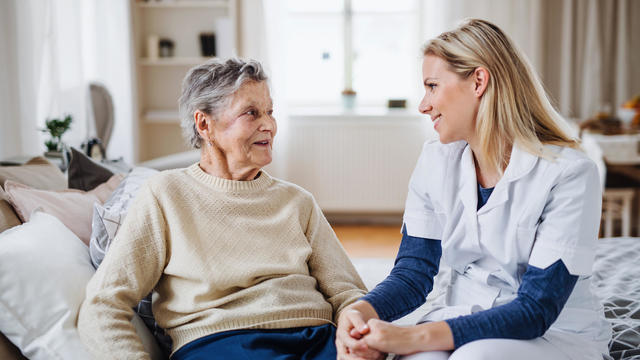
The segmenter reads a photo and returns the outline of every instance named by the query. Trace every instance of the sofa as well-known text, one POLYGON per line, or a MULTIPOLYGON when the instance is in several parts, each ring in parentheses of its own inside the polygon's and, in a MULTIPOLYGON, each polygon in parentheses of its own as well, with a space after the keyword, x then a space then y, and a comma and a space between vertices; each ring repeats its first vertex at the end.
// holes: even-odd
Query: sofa
MULTIPOLYGON (((23 164, 10 166, 0 166, 0 359, 86 359, 91 357, 79 339, 77 329, 75 325, 79 307, 84 298, 86 284, 95 271, 89 251, 95 209, 105 203, 128 176, 128 167, 119 163, 99 164, 77 152, 75 159, 70 165, 67 174, 42 157, 36 157, 23 164)), ((166 359, 157 342, 142 318, 136 314, 131 321, 153 359, 166 359)))
MULTIPOLYGON (((45 159, 37 156, 23 164, 0 167, 0 359, 86 359, 90 357, 79 339, 75 325, 79 306, 83 299, 86 284, 94 272, 93 261, 101 255, 89 252, 100 239, 95 229, 114 235, 116 229, 99 226, 109 212, 113 216, 122 216, 123 212, 115 207, 107 208, 108 204, 116 205, 124 197, 132 198, 141 173, 149 175, 149 171, 130 171, 130 167, 113 163, 97 163, 75 152, 66 175, 45 159)), ((631 359, 640 357, 640 286, 637 280, 637 260, 640 255, 640 238, 614 238, 600 240, 594 265, 593 288, 604 304, 606 315, 613 327, 614 338, 610 345, 610 359, 631 359)), ((393 267, 393 258, 375 259, 356 259, 353 263, 370 289, 383 279, 393 267)), ((134 315, 132 321, 147 350, 153 359, 167 359, 167 353, 160 347, 152 322, 136 309, 143 316, 134 315)), ((182 159, 171 158, 170 163, 159 161, 144 164, 162 169, 183 166, 183 161, 194 162, 193 153, 182 159)), ((406 325, 415 323, 429 305, 428 304, 396 322, 406 325)), ((437 296, 438 289, 447 285, 436 280, 437 285, 432 296, 437 296)))

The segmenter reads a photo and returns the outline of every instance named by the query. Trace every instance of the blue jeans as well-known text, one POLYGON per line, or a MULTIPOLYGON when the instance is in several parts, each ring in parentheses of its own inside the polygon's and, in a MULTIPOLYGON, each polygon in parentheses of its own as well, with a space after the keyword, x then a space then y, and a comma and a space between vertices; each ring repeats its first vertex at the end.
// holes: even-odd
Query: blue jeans
POLYGON ((331 323, 322 326, 281 329, 252 330, 236 330, 213 334, 195 340, 178 349, 170 359, 174 360, 183 360, 250 359, 305 360, 320 359, 335 360, 337 356, 335 345, 335 328, 331 323))

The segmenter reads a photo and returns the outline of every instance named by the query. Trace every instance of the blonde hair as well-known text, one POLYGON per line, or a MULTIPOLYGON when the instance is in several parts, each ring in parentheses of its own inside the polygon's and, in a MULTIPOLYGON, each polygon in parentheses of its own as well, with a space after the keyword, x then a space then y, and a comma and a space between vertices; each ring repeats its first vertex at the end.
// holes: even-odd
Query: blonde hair
POLYGON ((476 120, 476 130, 481 146, 481 155, 502 174, 508 162, 507 155, 514 142, 530 153, 550 160, 554 156, 543 148, 543 144, 548 144, 579 148, 579 141, 570 135, 568 125, 564 119, 554 108, 548 98, 541 82, 525 56, 497 26, 485 20, 469 19, 453 30, 441 34, 427 43, 422 54, 436 56, 447 62, 451 70, 463 78, 470 77, 479 66, 485 68, 490 74, 487 87, 481 99, 476 120))

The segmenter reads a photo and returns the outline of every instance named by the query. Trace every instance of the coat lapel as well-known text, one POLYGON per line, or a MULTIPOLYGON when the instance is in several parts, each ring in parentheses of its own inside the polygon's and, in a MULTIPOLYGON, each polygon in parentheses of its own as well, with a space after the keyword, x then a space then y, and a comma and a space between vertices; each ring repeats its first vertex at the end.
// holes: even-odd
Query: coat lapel
POLYGON ((463 152, 460 164, 461 168, 460 174, 461 174, 459 194, 465 207, 465 212, 471 212, 475 215, 477 207, 477 181, 473 156, 471 149, 467 144, 463 152))
POLYGON ((483 257, 483 252, 480 242, 480 236, 478 216, 508 202, 511 183, 524 176, 532 170, 537 161, 538 157, 524 151, 518 146, 514 145, 510 162, 503 177, 496 186, 487 203, 478 212, 477 207, 477 181, 473 156, 471 149, 467 144, 460 159, 458 173, 460 177, 458 183, 457 194, 463 207, 460 219, 453 220, 451 231, 449 234, 450 240, 443 243, 445 253, 452 259, 449 264, 460 273, 465 272, 465 266, 483 257))
MULTIPOLYGON (((461 201, 464 207, 461 220, 464 227, 464 235, 462 235, 464 240, 458 243, 459 249, 456 254, 458 258, 458 264, 465 265, 474 261, 480 257, 481 251, 478 232, 477 209, 477 184, 474 161, 471 149, 468 145, 464 149, 460 163, 460 172, 461 178, 459 182, 460 186, 458 190, 461 201)), ((464 268, 456 268, 457 271, 464 272, 464 268)))
POLYGON ((479 215, 485 213, 498 206, 503 204, 509 200, 509 192, 510 184, 524 176, 532 170, 538 159, 538 157, 525 151, 517 143, 513 145, 512 150, 511 158, 503 176, 496 185, 487 202, 477 213, 479 215))

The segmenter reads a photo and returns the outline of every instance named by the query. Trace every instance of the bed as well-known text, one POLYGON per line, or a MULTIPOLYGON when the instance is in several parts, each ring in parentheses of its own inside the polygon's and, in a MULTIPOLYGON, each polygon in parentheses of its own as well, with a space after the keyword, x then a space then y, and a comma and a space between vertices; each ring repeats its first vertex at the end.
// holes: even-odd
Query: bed
MULTIPOLYGON (((613 338, 609 346, 610 354, 605 359, 625 360, 640 359, 640 238, 604 238, 599 240, 594 266, 592 287, 594 292, 604 304, 605 316, 612 324, 613 332, 613 338)), ((384 279, 393 266, 393 258, 354 258, 353 262, 368 288, 371 288, 384 279)), ((396 321, 400 325, 408 325, 416 323, 429 307, 428 303, 412 313, 396 321)))
POLYGON ((609 346, 611 359, 640 359, 640 266, 640 238, 629 238, 611 238, 601 239, 598 243, 596 259, 594 264, 593 287, 594 292, 604 304, 606 318, 612 323, 613 333, 613 338, 609 346))

